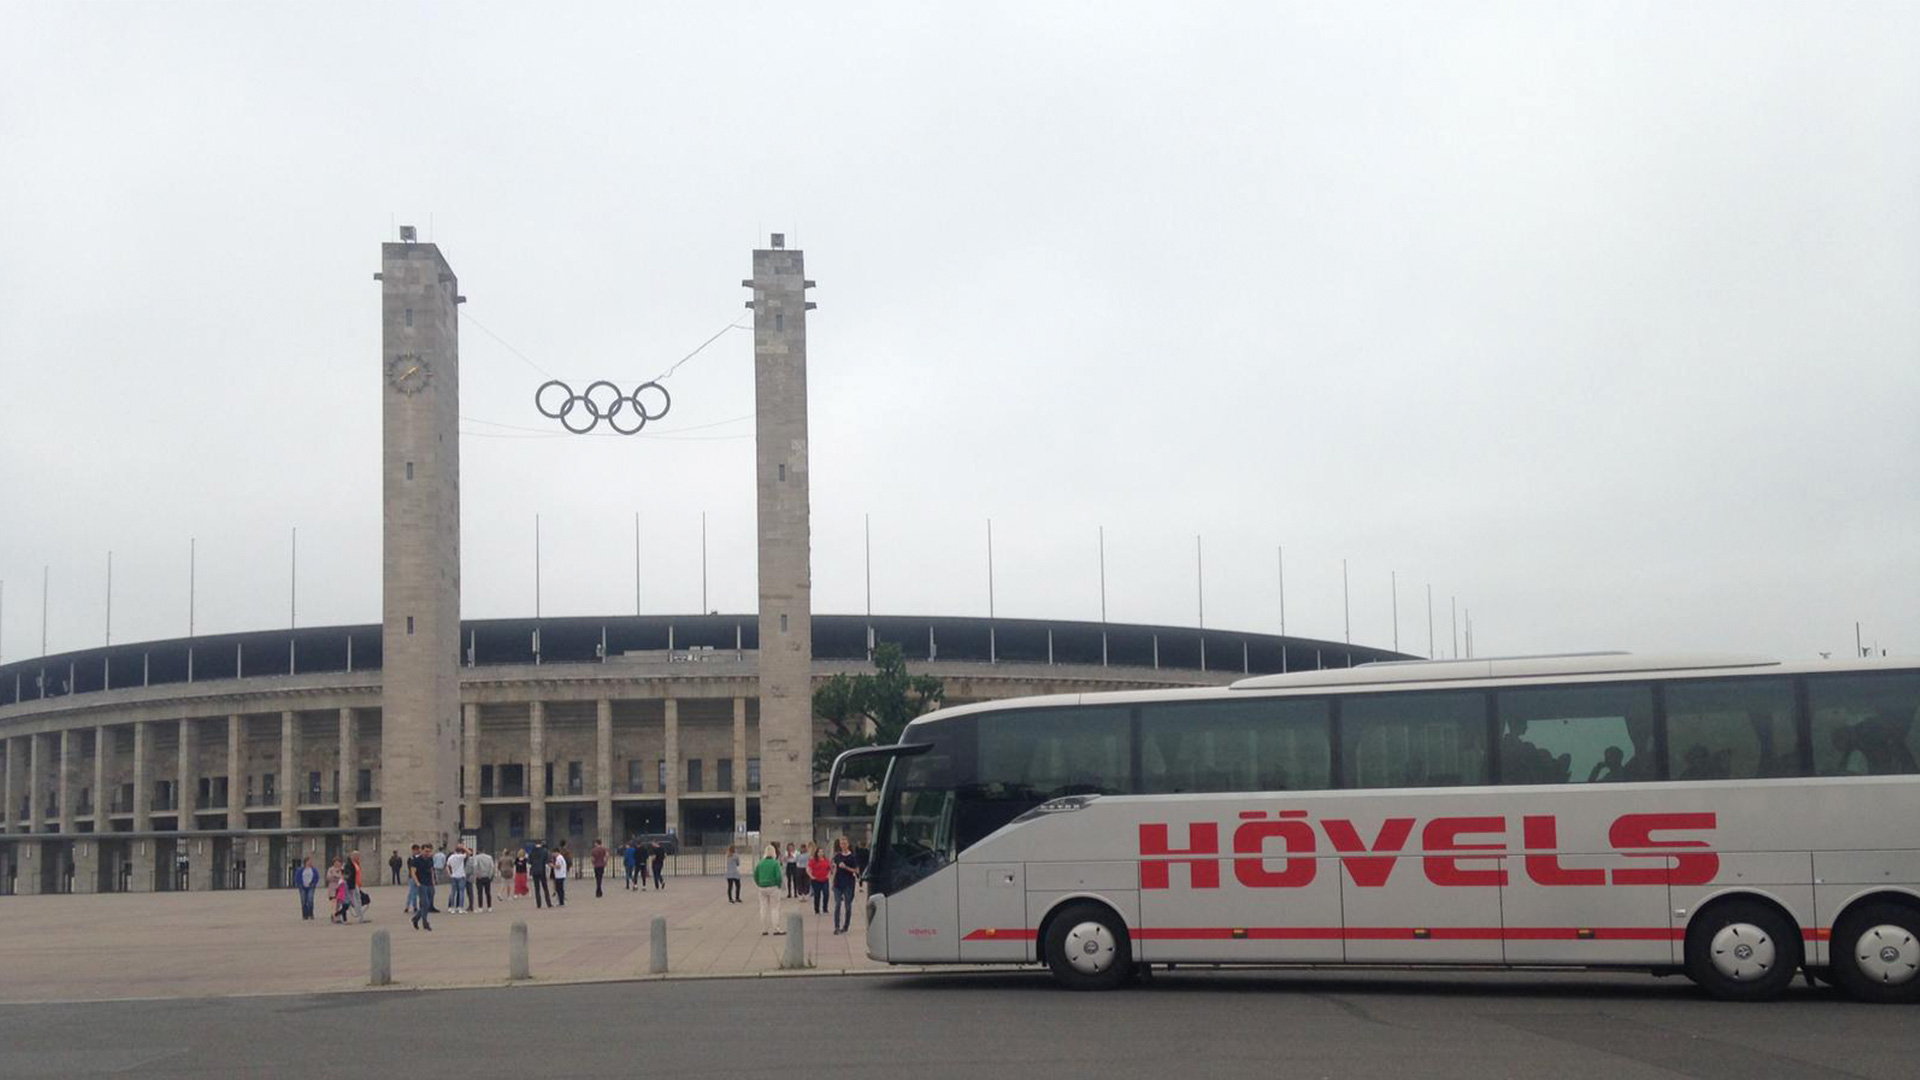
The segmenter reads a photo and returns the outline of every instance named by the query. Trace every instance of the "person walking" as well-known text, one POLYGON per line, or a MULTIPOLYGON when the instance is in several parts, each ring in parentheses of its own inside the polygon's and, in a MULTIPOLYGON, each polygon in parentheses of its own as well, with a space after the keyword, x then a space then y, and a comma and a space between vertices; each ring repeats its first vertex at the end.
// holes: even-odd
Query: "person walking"
POLYGON ((822 849, 817 845, 810 845, 810 854, 806 866, 813 906, 815 915, 828 913, 828 889, 831 872, 831 865, 822 849))
POLYGON ((391 853, 388 863, 391 875, 391 884, 398 885, 403 884, 402 872, 404 863, 402 858, 398 853, 396 848, 391 853))
POLYGON ((465 913, 471 906, 468 891, 469 882, 467 865, 468 857, 464 845, 456 845, 455 849, 447 858, 446 864, 450 883, 450 913, 455 914, 465 913))
POLYGON ((477 851, 470 856, 468 865, 469 879, 470 905, 473 909, 492 912, 492 886, 496 871, 496 865, 492 856, 483 851, 477 851))
POLYGON ((303 921, 311 921, 314 917, 314 894, 321 881, 319 871, 314 867, 312 857, 308 855, 295 875, 295 883, 299 893, 303 921))
POLYGON ((365 894, 361 888, 365 878, 358 850, 351 852, 344 868, 347 905, 355 917, 355 921, 363 924, 367 921, 365 913, 365 894))
POLYGON ((568 873, 571 863, 568 858, 566 841, 562 840, 552 857, 552 869, 556 906, 566 906, 565 887, 568 873))
POLYGON ((342 922, 345 914, 339 905, 340 893, 340 884, 343 877, 342 861, 336 857, 330 864, 325 877, 325 895, 330 904, 334 905, 330 913, 330 922, 342 922))
POLYGON ((741 903, 741 869, 740 858, 736 845, 729 845, 726 854, 726 870, 727 898, 729 903, 741 903))
POLYGON ((512 863, 514 874, 512 894, 516 900, 527 896, 530 888, 529 875, 529 864, 527 854, 524 849, 514 855, 512 863))
POLYGON ((663 870, 668 847, 664 844, 655 844, 651 853, 651 869, 655 891, 664 890, 664 879, 663 870))
POLYGON ((439 883, 446 880, 446 873, 447 853, 443 845, 436 849, 431 845, 427 845, 428 850, 431 851, 433 864, 435 872, 434 883, 439 883))
POLYGON ((832 881, 834 934, 849 933, 853 911, 855 892, 859 876, 857 859, 847 838, 843 836, 836 840, 836 850, 832 860, 833 876, 832 881))
POLYGON ((784 930, 779 928, 782 901, 781 888, 784 873, 777 844, 768 843, 762 858, 756 866, 754 876, 759 895, 759 914, 764 926, 760 936, 784 935, 784 930))
POLYGON ((637 889, 636 878, 638 873, 639 859, 639 851, 637 841, 631 838, 621 849, 625 872, 625 888, 630 891, 637 889))
POLYGON ((528 854, 528 864, 533 886, 533 893, 537 908, 544 908, 551 904, 550 884, 551 880, 551 856, 543 843, 535 842, 528 854))
POLYGON ((413 860, 417 859, 420 855, 421 845, 413 844, 406 862, 406 867, 408 890, 406 904, 403 911, 412 912, 417 910, 418 904, 419 887, 411 872, 413 860))
POLYGON ((434 909, 434 862, 430 849, 422 845, 410 862, 410 874, 417 891, 415 907, 411 921, 414 928, 431 931, 430 915, 434 909))
POLYGON ((595 899, 602 898, 603 879, 610 852, 597 837, 590 854, 595 884, 595 899))

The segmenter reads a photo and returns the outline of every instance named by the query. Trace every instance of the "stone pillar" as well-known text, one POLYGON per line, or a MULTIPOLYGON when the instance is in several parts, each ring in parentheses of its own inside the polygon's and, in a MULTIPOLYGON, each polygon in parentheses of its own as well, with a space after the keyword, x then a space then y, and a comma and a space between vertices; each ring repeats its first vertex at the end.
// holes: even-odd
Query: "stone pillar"
POLYGON ((14 846, 16 873, 16 895, 25 896, 38 895, 40 891, 40 875, 41 857, 40 846, 37 841, 20 842, 14 846))
POLYGON ((230 714, 227 719, 227 804, 226 827, 232 831, 243 831, 246 827, 244 761, 242 749, 245 727, 244 717, 237 714, 230 714))
POLYGON ((28 736, 28 819, 26 833, 39 833, 42 827, 43 803, 41 796, 44 768, 41 749, 42 737, 36 734, 28 736))
POLYGON ((296 712, 289 710, 281 714, 280 769, 280 789, 278 793, 281 819, 280 827, 284 829, 296 828, 298 824, 298 794, 300 787, 296 778, 297 763, 298 717, 296 712))
POLYGON ((76 894, 90 894, 98 891, 98 874, 99 844, 92 840, 78 839, 72 842, 72 861, 73 871, 72 892, 76 894))
POLYGON ((682 780, 682 766, 679 747, 679 732, 677 700, 670 697, 664 700, 664 756, 667 766, 666 775, 664 819, 665 828, 677 835, 679 831, 679 802, 682 780))
POLYGON ((529 706, 529 762, 527 770, 529 809, 527 837, 542 840, 547 839, 545 789, 545 755, 544 734, 545 712, 544 702, 536 700, 529 706))
POLYGON ((806 368, 807 289, 802 252, 784 249, 784 237, 775 233, 768 248, 752 252, 753 277, 747 283, 753 292, 756 425, 756 512, 758 541, 760 733, 762 830, 770 837, 797 842, 812 839, 811 583, 810 576, 810 483, 806 368))
MULTIPOLYGON (((129 866, 129 891, 135 893, 145 893, 153 891, 154 879, 153 861, 155 841, 151 838, 137 838, 130 841, 128 858, 129 866)), ((147 796, 140 789, 136 781, 135 806, 137 815, 147 796)), ((140 740, 140 728, 136 726, 136 747, 140 740)))
POLYGON ((606 840, 617 842, 612 821, 613 768, 612 761, 612 709, 610 700, 602 697, 597 703, 595 784, 597 825, 597 833, 606 840))
MULTIPOLYGON (((245 888, 250 891, 267 889, 270 885, 272 868, 269 841, 257 833, 235 841, 236 846, 245 845, 240 857, 246 859, 246 871, 245 888)), ((292 886, 291 876, 287 876, 286 885, 292 886)), ((372 870, 370 864, 367 869, 371 876, 372 870)), ((283 860, 289 857, 282 855, 283 860)))
MULTIPOLYGON (((151 822, 148 759, 150 746, 149 725, 147 721, 135 721, 134 726, 134 738, 132 772, 133 791, 132 826, 134 833, 144 833, 151 830, 151 822)), ((140 874, 137 863, 133 877, 137 885, 140 874)))
POLYGON ((110 729, 103 725, 97 725, 94 730, 94 741, 93 780, 92 784, 94 829, 96 833, 111 832, 111 800, 107 792, 108 774, 107 766, 112 746, 110 729))
POLYGON ((15 780, 16 766, 18 762, 17 741, 10 738, 0 738, 0 751, 5 753, 4 779, 0 781, 0 833, 12 833, 17 809, 15 801, 15 780))
POLYGON ((732 752, 733 756, 732 787, 736 836, 748 821, 747 804, 747 774, 746 731, 747 699, 736 696, 733 701, 732 734, 732 752))
POLYGON ((467 703, 463 710, 463 734, 464 806, 463 823, 466 830, 478 835, 483 819, 480 783, 480 706, 476 703, 467 703))
POLYGON ((339 712, 338 789, 339 824, 344 830, 358 827, 358 817, 356 808, 358 747, 356 714, 353 708, 342 708, 339 712))
POLYGON ((58 734, 58 755, 56 781, 57 803, 57 830, 64 835, 74 833, 74 791, 70 779, 73 772, 75 753, 75 729, 62 729, 58 734))
POLYGON ((419 842, 444 843, 454 834, 459 813, 458 773, 461 751, 460 650, 460 512, 458 282, 437 246, 415 242, 409 240, 381 245, 382 350, 381 354, 383 563, 381 798, 384 850, 419 842))
POLYGON ((186 832, 194 829, 195 778, 193 774, 192 743, 193 722, 191 718, 184 717, 179 721, 176 805, 176 830, 186 832))
POLYGON ((212 891, 216 871, 212 837, 199 836, 182 842, 189 845, 189 861, 188 884, 189 891, 202 892, 212 891))

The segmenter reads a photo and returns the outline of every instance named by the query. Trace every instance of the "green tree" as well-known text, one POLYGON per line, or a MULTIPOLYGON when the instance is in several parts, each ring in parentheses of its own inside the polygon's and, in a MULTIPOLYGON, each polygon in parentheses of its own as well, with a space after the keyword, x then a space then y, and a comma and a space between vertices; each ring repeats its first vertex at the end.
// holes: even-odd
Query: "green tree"
MULTIPOLYGON (((837 675, 814 690, 812 704, 815 717, 826 721, 826 731, 815 748, 812 766, 817 783, 828 776, 833 760, 845 750, 896 743, 907 724, 917 717, 940 706, 945 692, 941 680, 929 675, 909 675, 900 645, 882 642, 873 652, 873 674, 837 675)), ((874 770, 852 775, 856 778, 875 778, 878 773, 874 770)))

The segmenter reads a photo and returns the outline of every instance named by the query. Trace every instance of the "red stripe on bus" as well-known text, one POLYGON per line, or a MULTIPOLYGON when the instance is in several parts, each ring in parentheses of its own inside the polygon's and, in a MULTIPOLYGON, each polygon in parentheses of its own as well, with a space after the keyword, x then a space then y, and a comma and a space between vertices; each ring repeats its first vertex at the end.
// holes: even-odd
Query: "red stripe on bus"
POLYGON ((1831 932, 1829 928, 1802 927, 1803 938, 1812 941, 1830 941, 1831 932))
MULTIPOLYGON (((1137 940, 1355 940, 1550 941, 1571 940, 1632 941, 1660 941, 1681 940, 1686 935, 1684 929, 1661 927, 1427 927, 1144 927, 1131 930, 1130 935, 1137 940)), ((1035 940, 1037 931, 1028 929, 983 928, 969 932, 962 940, 1035 940)), ((1808 929, 1808 936, 1818 933, 1823 940, 1826 932, 1808 929)))

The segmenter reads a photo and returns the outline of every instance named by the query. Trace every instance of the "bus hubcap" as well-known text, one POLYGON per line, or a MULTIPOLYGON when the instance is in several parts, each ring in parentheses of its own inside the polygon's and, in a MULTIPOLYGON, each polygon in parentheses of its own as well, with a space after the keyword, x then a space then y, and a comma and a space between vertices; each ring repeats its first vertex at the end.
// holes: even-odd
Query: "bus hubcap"
POLYGON ((1091 975, 1103 972, 1112 966, 1115 952, 1115 938, 1104 925, 1096 922, 1087 922, 1075 925, 1067 934, 1064 951, 1069 965, 1078 972, 1091 975))
POLYGON ((1886 985, 1898 985, 1911 981, 1920 970, 1920 944, 1909 931, 1898 926, 1883 923, 1865 931, 1856 942, 1855 953, 1860 970, 1872 981, 1886 985))
POLYGON ((1711 941, 1711 957, 1713 965, 1720 974, 1736 982, 1752 981, 1766 975, 1774 966, 1776 954, 1773 940, 1758 927, 1747 923, 1735 923, 1722 928, 1711 941))

